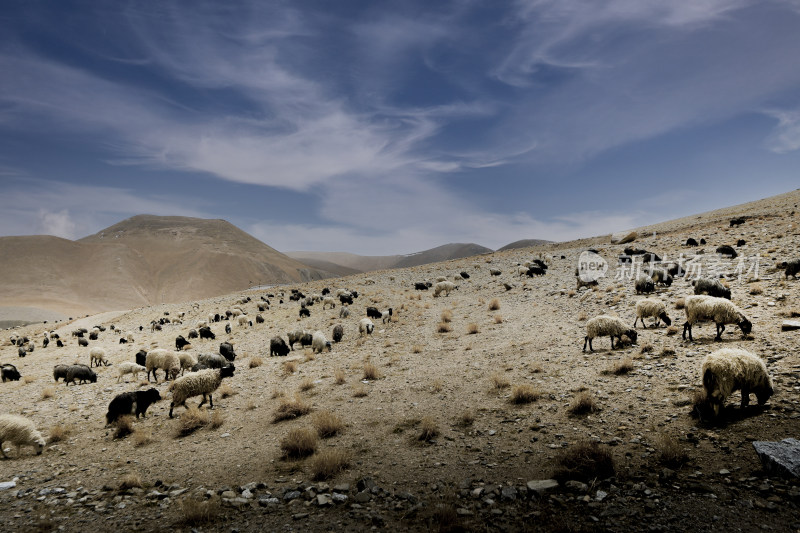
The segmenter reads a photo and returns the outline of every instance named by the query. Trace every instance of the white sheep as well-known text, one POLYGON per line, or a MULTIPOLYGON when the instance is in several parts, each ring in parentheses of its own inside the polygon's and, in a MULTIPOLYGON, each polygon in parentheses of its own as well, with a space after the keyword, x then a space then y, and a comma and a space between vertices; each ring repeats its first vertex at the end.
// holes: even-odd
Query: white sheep
POLYGON ((435 278, 435 280, 437 283, 447 281, 447 280, 446 276, 439 276, 435 278))
POLYGON ((140 365, 133 362, 123 362, 117 366, 118 374, 118 378, 117 382, 119 383, 123 376, 127 374, 133 374, 135 380, 138 380, 138 373, 146 371, 145 367, 140 365))
POLYGON ((359 328, 360 336, 372 334, 374 330, 374 325, 369 318, 362 318, 359 323, 359 328))
POLYGON ((129 343, 133 343, 134 341, 133 333, 131 332, 127 332, 125 337, 128 342, 129 343))
POLYGON ((200 395, 203 397, 198 407, 202 406, 206 401, 207 396, 212 409, 213 407, 213 401, 212 394, 220 385, 223 378, 233 376, 235 368, 234 364, 230 364, 218 369, 207 369, 194 372, 178 378, 174 381, 170 388, 172 392, 172 401, 170 406, 169 417, 173 418, 173 408, 176 406, 185 406, 185 401, 189 398, 200 395))
POLYGON ((350 310, 348 306, 345 305, 340 308, 339 317, 341 318, 345 318, 349 317, 350 313, 350 310))
POLYGON ((325 310, 326 306, 330 305, 331 309, 335 308, 335 299, 332 297, 327 296, 322 299, 322 308, 325 310))
POLYGON ((36 430, 34 423, 30 420, 21 416, 9 414, 0 414, 0 450, 4 458, 8 458, 3 447, 3 442, 9 442, 17 446, 17 456, 20 457, 20 447, 24 445, 34 446, 37 455, 41 454, 46 443, 40 432, 36 430))
POLYGON ((631 339, 632 343, 636 343, 638 334, 635 329, 630 327, 619 318, 607 315, 600 315, 589 320, 586 324, 587 333, 584 343, 583 350, 584 352, 588 341, 590 352, 593 351, 592 340, 597 337, 604 336, 609 336, 611 340, 611 349, 614 350, 614 337, 617 337, 621 342, 621 337, 624 335, 631 339))
POLYGON ((457 286, 452 282, 446 281, 442 281, 434 284, 434 292, 433 296, 438 297, 443 291, 448 297, 451 291, 457 289, 457 286))
POLYGON ((248 317, 244 315, 241 315, 237 317, 237 321, 238 325, 243 327, 248 325, 249 321, 248 317))
POLYGON ((230 311, 232 311, 232 315, 231 316, 235 318, 245 314, 243 310, 241 308, 235 307, 230 311))
POLYGON ((702 367, 702 381, 709 400, 713 407, 714 414, 718 415, 728 396, 736 390, 741 390, 741 407, 745 408, 749 403, 749 395, 752 391, 756 395, 759 405, 763 405, 774 392, 773 382, 766 368, 764 361, 756 355, 745 350, 732 348, 723 348, 705 356, 702 367))
POLYGON ((205 320, 198 320, 196 323, 196 329, 198 329, 209 326, 208 325, 208 322, 205 320))
POLYGON ((695 323, 707 321, 714 321, 717 329, 716 341, 720 341, 722 333, 725 329, 725 324, 737 324, 745 336, 752 331, 752 323, 736 305, 724 298, 701 295, 693 295, 685 298, 685 310, 687 319, 684 324, 683 337, 684 340, 688 329, 689 340, 693 342, 692 327, 695 323))
POLYGON ((190 370, 198 361, 197 357, 191 353, 182 351, 177 354, 179 359, 181 370, 181 374, 184 374, 187 369, 190 370))
POLYGON ((97 366, 99 367, 101 363, 105 366, 111 365, 110 364, 106 356, 106 353, 104 349, 99 347, 93 347, 90 351, 90 366, 97 366))
POLYGON ((643 318, 655 317, 655 321, 654 326, 658 326, 659 322, 663 320, 666 326, 671 325, 671 320, 666 313, 666 308, 664 303, 659 300, 650 298, 644 298, 636 302, 636 318, 634 322, 634 327, 636 327, 636 321, 641 320, 643 327, 647 328, 643 318))
POLYGON ((394 309, 390 308, 386 311, 382 311, 381 313, 382 323, 386 323, 387 319, 391 324, 393 314, 393 310, 394 309))
POLYGON ((526 266, 518 266, 517 271, 517 273, 520 277, 524 275, 527 275, 529 268, 526 266))
POLYGON ((160 348, 149 351, 146 356, 145 363, 148 381, 149 381, 151 371, 156 382, 157 382, 156 370, 160 369, 165 371, 165 380, 169 380, 170 376, 174 379, 180 371, 181 367, 179 356, 175 353, 165 349, 160 348))
POLYGON ((312 338, 312 349, 314 353, 320 353, 324 350, 331 351, 331 344, 326 338, 323 332, 318 330, 313 333, 312 338))

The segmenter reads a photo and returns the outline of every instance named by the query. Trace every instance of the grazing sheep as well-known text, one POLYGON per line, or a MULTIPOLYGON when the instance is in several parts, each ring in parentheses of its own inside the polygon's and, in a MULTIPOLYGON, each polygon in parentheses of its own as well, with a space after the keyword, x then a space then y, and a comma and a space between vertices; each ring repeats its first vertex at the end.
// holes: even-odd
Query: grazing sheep
POLYGON ((725 324, 737 324, 741 330, 744 337, 752 331, 752 323, 736 305, 726 299, 711 296, 695 295, 685 298, 685 310, 687 319, 684 325, 683 338, 684 340, 688 329, 689 340, 693 342, 692 331, 692 325, 699 322, 714 321, 717 329, 716 341, 720 341, 725 328, 725 324))
POLYGON ((621 341, 621 337, 625 335, 635 344, 637 340, 637 334, 636 330, 628 326, 619 318, 606 315, 600 315, 589 320, 586 325, 587 331, 585 338, 583 349, 584 353, 588 342, 591 353, 593 351, 592 342, 593 338, 608 335, 611 340, 611 349, 614 350, 614 337, 618 338, 618 345, 621 341))
POLYGON ((463 271, 461 272, 460 273, 460 277, 463 279, 469 279, 470 277, 470 276, 467 272, 463 271))
POLYGON ((196 328, 199 330, 203 328, 208 327, 208 322, 205 320, 200 320, 196 322, 196 328))
POLYGON ((104 349, 99 347, 93 347, 90 351, 90 366, 97 366, 99 367, 101 363, 105 366, 111 365, 106 356, 106 353, 104 349))
POLYGON ((370 318, 380 319, 382 315, 382 314, 378 309, 374 307, 368 306, 366 309, 366 316, 370 318))
POLYGON ((199 336, 197 330, 193 329, 191 329, 188 333, 187 338, 190 339, 198 338, 199 336))
POLYGON ((728 245, 724 245, 716 248, 716 253, 720 254, 720 255, 728 257, 732 259, 736 258, 738 255, 734 248, 728 245))
MULTIPOLYGON (((198 331, 200 339, 209 339, 213 340, 217 337, 215 335, 208 326, 203 326, 205 327, 200 327, 198 331)), ((229 325, 226 325, 226 333, 229 333, 229 325)))
POLYGON ((301 307, 299 310, 299 317, 310 317, 310 311, 309 309, 305 307, 301 307))
POLYGON ((36 430, 35 424, 30 420, 21 416, 9 414, 0 414, 0 451, 4 458, 8 458, 3 447, 3 443, 8 442, 17 446, 17 457, 20 457, 20 450, 21 446, 32 446, 36 451, 36 455, 40 455, 46 443, 40 432, 36 430))
POLYGON ((302 330, 296 330, 287 333, 289 347, 293 350, 293 344, 300 341, 302 337, 306 332, 302 330))
POLYGON ((718 279, 710 278, 705 278, 692 281, 692 285, 694 286, 694 294, 697 295, 705 294, 711 296, 724 298, 730 300, 731 298, 731 290, 723 285, 718 279))
POLYGON ((334 326, 332 335, 333 341, 337 343, 341 341, 343 337, 344 330, 342 324, 336 324, 338 325, 334 326))
POLYGON ((541 276, 546 274, 546 270, 541 268, 537 265, 531 265, 526 272, 527 277, 533 277, 534 275, 541 276))
POLYGON ((346 318, 350 316, 350 311, 349 307, 345 306, 344 306, 340 308, 339 317, 340 318, 346 318))
POLYGON ((146 360, 147 352, 142 349, 137 352, 135 356, 135 363, 141 366, 145 366, 146 364, 146 360))
POLYGON ((353 303, 353 295, 351 293, 339 295, 339 299, 341 304, 343 305, 347 304, 348 305, 352 305, 353 303))
POLYGON ((196 356, 190 353, 186 352, 179 352, 178 356, 181 368, 181 375, 183 375, 187 369, 191 370, 194 365, 198 363, 198 360, 196 356))
POLYGON ((415 290, 428 290, 428 288, 429 288, 427 284, 422 282, 415 282, 414 286, 415 290))
POLYGON ((71 383, 78 382, 80 385, 87 381, 91 383, 96 383, 97 379, 96 373, 89 367, 85 365, 70 365, 67 370, 67 373, 64 381, 67 386, 71 383))
POLYGON ((98 340, 99 332, 94 330, 89 333, 89 340, 98 340))
POLYGON ((257 306, 257 308, 259 312, 263 312, 270 309, 268 303, 258 303, 257 306))
POLYGON ((329 305, 331 309, 335 308, 335 299, 331 297, 324 297, 322 301, 322 306, 323 310, 329 305))
POLYGON ((359 328, 360 336, 366 335, 371 335, 374 330, 374 325, 369 318, 362 318, 359 323, 359 328))
MULTIPOLYGON (((120 338, 119 340, 119 344, 127 344, 128 342, 129 341, 125 338, 120 338)), ((80 338, 79 340, 79 345, 84 345, 80 342, 81 340, 80 338)), ((87 344, 88 346, 88 343, 87 344)))
POLYGON ((53 373, 54 381, 58 382, 59 379, 63 379, 65 382, 69 367, 68 365, 60 364, 59 365, 55 365, 53 369, 53 373))
POLYGON ((236 357, 236 353, 235 352, 232 344, 227 342, 220 343, 219 352, 226 360, 230 361, 234 361, 236 357))
POLYGON ((232 330, 230 323, 227 323, 224 330, 226 334, 230 334, 232 330))
POLYGON ((746 245, 746 240, 742 239, 738 239, 736 245, 738 247, 740 247, 746 245))
MULTIPOLYGON (((133 362, 128 362, 127 361, 117 365, 118 377, 118 384, 122 379, 122 377, 127 374, 133 374, 135 380, 138 380, 138 372, 146 372, 146 367, 133 362)), ((55 375, 55 368, 54 370, 54 377, 55 375)))
POLYGON ((688 238, 685 244, 687 246, 698 246, 698 243, 696 239, 689 237, 691 238, 688 238))
POLYGON ((527 275, 528 271, 528 267, 524 266, 518 266, 517 269, 517 273, 520 277, 524 275, 527 275))
POLYGON ((730 226, 728 227, 732 227, 740 225, 744 223, 746 219, 745 217, 737 217, 730 220, 730 226))
POLYGON ((111 424, 123 415, 135 415, 138 420, 140 413, 144 419, 146 416, 146 411, 150 405, 162 399, 158 390, 154 388, 143 391, 124 392, 115 396, 109 404, 108 411, 106 415, 107 424, 111 424))
MULTIPOLYGON (((79 346, 84 347, 88 347, 88 341, 86 338, 82 337, 79 337, 77 341, 79 346)), ((120 339, 121 341, 124 339, 120 339)))
POLYGON ((308 332, 304 332, 299 341, 302 347, 308 346, 312 345, 313 341, 313 337, 312 333, 308 332))
POLYGON ((388 320, 390 322, 391 322, 393 313, 393 309, 389 308, 387 311, 383 311, 381 314, 382 323, 384 323, 388 320))
POLYGON ((635 281, 635 288, 636 294, 646 293, 650 293, 655 290, 655 286, 654 281, 650 278, 641 274, 635 281))
POLYGON ((756 355, 745 350, 732 348, 723 348, 705 356, 702 367, 702 376, 703 384, 715 415, 719 415, 720 410, 728 396, 737 390, 741 390, 741 408, 745 408, 749 403, 749 396, 751 392, 755 394, 759 405, 763 405, 774 393, 773 383, 763 360, 756 355))
POLYGON ((331 342, 327 341, 327 340, 323 332, 318 330, 313 333, 312 338, 312 351, 315 353, 322 353, 323 350, 331 351, 331 342))
POLYGON ((198 356, 198 364, 193 366, 191 370, 196 371, 196 367, 199 365, 203 365, 204 368, 221 368, 229 363, 222 355, 216 354, 202 354, 198 356))
POLYGON ((789 275, 790 276, 797 280, 797 275, 800 271, 800 259, 796 259, 786 262, 782 262, 780 267, 785 269, 785 276, 788 280, 789 275))
POLYGON ((655 284, 659 284, 667 286, 671 286, 673 280, 673 276, 666 270, 662 268, 654 268, 651 273, 651 278, 655 284))
POLYGON ((63 341, 62 341, 59 339, 57 339, 56 344, 58 348, 64 347, 63 341))
POLYGON ((491 276, 500 276, 502 273, 502 271, 497 269, 490 269, 489 272, 491 276))
POLYGON ((434 292, 433 297, 438 297, 443 291, 447 297, 452 290, 459 289, 454 283, 447 281, 437 282, 434 288, 434 292))
POLYGON ((256 323, 264 323, 265 321, 265 319, 259 314, 257 314, 255 318, 256 319, 256 323))
POLYGON ((175 406, 184 406, 187 399, 195 396, 202 395, 202 400, 198 406, 201 407, 206 401, 207 397, 210 404, 210 408, 213 408, 213 401, 212 394, 220 385, 223 379, 234 375, 235 367, 232 363, 218 369, 206 369, 186 375, 176 379, 171 386, 172 394, 172 401, 170 405, 169 417, 173 418, 173 410, 175 406))
POLYGON ((645 298, 636 302, 636 318, 634 322, 634 329, 638 320, 641 320, 643 327, 648 328, 643 318, 651 317, 655 317, 654 327, 658 327, 659 321, 663 320, 666 326, 670 326, 672 322, 671 319, 667 316, 665 304, 659 300, 645 298))
POLYGON ((3 364, 0 368, 0 377, 2 378, 2 382, 11 381, 19 381, 21 376, 17 368, 12 364, 3 364))
POLYGON ((270 356, 287 356, 290 350, 285 341, 279 336, 277 336, 270 339, 270 356))
POLYGON ((49 342, 49 338, 47 337, 45 337, 42 342, 43 342, 43 348, 46 348, 48 346, 49 342))
POLYGON ((181 369, 180 359, 176 353, 168 350, 159 348, 152 350, 147 354, 145 364, 148 382, 149 381, 151 372, 156 383, 158 382, 157 375, 157 370, 161 369, 165 371, 165 380, 174 379, 176 378, 181 369))
POLYGON ((239 326, 247 326, 249 321, 248 317, 244 315, 240 315, 237 319, 237 322, 239 326))
POLYGON ((192 347, 189 341, 185 339, 182 335, 180 335, 176 338, 175 342, 176 350, 180 351, 186 346, 192 347))

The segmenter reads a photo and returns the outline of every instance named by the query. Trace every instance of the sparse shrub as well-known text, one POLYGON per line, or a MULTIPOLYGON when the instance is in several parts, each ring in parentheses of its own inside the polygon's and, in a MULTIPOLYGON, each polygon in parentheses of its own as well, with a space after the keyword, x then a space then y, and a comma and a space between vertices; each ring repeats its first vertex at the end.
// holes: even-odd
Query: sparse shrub
POLYGON ((216 392, 222 399, 227 398, 236 395, 237 393, 232 387, 225 382, 223 382, 218 388, 216 392))
POLYGON ((497 390, 501 390, 506 388, 510 386, 509 380, 503 375, 498 373, 494 373, 490 378, 491 385, 492 389, 497 390))
POLYGON ((585 311, 581 311, 578 315, 578 319, 579 321, 583 321, 587 320, 588 316, 586 312, 585 311))
POLYGON ((363 379, 368 380, 375 380, 381 378, 380 373, 377 367, 371 363, 368 362, 364 364, 363 370, 364 374, 363 375, 363 379))
POLYGON ((640 353, 643 354, 652 352, 654 349, 653 345, 649 343, 644 343, 646 344, 643 344, 640 350, 640 353))
POLYGON ((579 392, 568 409, 569 413, 577 416, 592 413, 599 411, 599 408, 594 399, 588 391, 579 392))
POLYGON ((289 431, 280 444, 285 456, 292 459, 305 457, 311 455, 316 451, 317 445, 317 432, 309 428, 297 428, 289 431))
POLYGON ((254 399, 250 398, 252 399, 249 399, 245 406, 246 410, 253 410, 257 408, 257 405, 254 399))
POLYGON ((495 298, 490 301, 488 309, 491 311, 495 311, 500 309, 500 302, 498 298, 495 298))
POLYGON ((143 428, 136 428, 132 434, 132 438, 134 446, 140 447, 153 442, 152 433, 151 429, 143 428))
POLYGON ((296 372, 297 370, 297 366, 298 366, 296 361, 286 361, 283 363, 283 367, 285 374, 292 374, 296 372))
POLYGON ((521 384, 513 387, 511 395, 509 399, 510 402, 517 405, 530 403, 536 401, 541 395, 531 384, 521 384))
POLYGON ((305 377, 301 382, 299 386, 300 391, 304 392, 310 390, 314 388, 314 384, 313 380, 309 377, 305 377))
POLYGON ((494 322, 495 324, 499 324, 503 323, 503 317, 501 314, 498 314, 494 315, 494 322))
POLYGON ((674 356, 675 356, 676 353, 674 349, 668 348, 663 348, 660 354, 661 357, 674 356))
POLYGON ((440 333, 447 333, 453 330, 451 327, 448 323, 444 322, 440 322, 437 327, 437 332, 440 333))
POLYGON ((139 475, 135 473, 130 473, 124 476, 123 476, 120 482, 119 490, 126 490, 132 488, 141 488, 142 484, 141 479, 139 475))
POLYGON ((291 400, 283 399, 273 416, 273 424, 284 420, 294 419, 309 413, 311 410, 311 405, 298 397, 291 400))
POLYGON ((439 430, 435 420, 429 417, 425 417, 420 421, 421 431, 417 439, 417 440, 422 441, 428 441, 434 438, 439 435, 439 430))
POLYGON ((469 427, 474 423, 475 419, 474 413, 470 410, 465 410, 458 418, 456 424, 460 427, 469 427))
POLYGON ((453 533, 466 531, 462 525, 458 513, 454 504, 446 504, 442 503, 435 506, 431 511, 427 520, 430 531, 437 531, 441 533, 453 533))
POLYGON ((416 354, 421 353, 423 349, 421 345, 417 344, 415 344, 412 348, 412 352, 416 354))
POLYGON ((41 395, 41 400, 43 400, 51 398, 55 395, 55 389, 52 387, 48 387, 44 389, 43 388, 41 395))
POLYGON ((337 368, 334 372, 334 383, 338 385, 344 384, 346 381, 346 375, 343 369, 339 368, 337 368))
POLYGON ((308 362, 313 361, 316 359, 316 355, 314 353, 312 349, 306 348, 304 351, 304 362, 308 362))
POLYGON ((467 333, 470 334, 477 334, 479 331, 479 327, 477 323, 469 323, 467 327, 467 333))
POLYGON ((679 298, 675 301, 675 308, 681 310, 679 309, 683 309, 685 306, 685 298, 683 297, 679 298))
POLYGON ((274 389, 271 395, 271 399, 274 399, 281 398, 285 397, 285 392, 281 389, 274 389))
POLYGON ((200 408, 192 406, 182 413, 178 421, 178 426, 176 436, 179 437, 183 437, 191 434, 195 431, 205 426, 209 423, 209 416, 208 411, 204 408, 200 408))
POLYGON ((350 456, 346 451, 338 449, 327 449, 315 455, 311 462, 311 466, 312 478, 317 481, 331 479, 348 467, 350 462, 350 456))
POLYGON ((340 417, 330 411, 325 410, 317 413, 313 419, 313 425, 316 429, 319 437, 324 438, 332 437, 339 433, 343 429, 344 424, 340 417))
POLYGON ((530 367, 530 372, 535 374, 536 373, 541 373, 545 371, 540 363, 533 363, 530 367))
POLYGON ((211 523, 217 519, 220 511, 219 497, 213 497, 206 500, 189 497, 182 500, 179 505, 181 514, 182 522, 187 525, 199 525, 211 523))
POLYGON ((255 356, 256 357, 251 357, 249 361, 249 368, 253 368, 260 367, 263 363, 263 361, 261 357, 255 356))
POLYGON ((760 283, 755 283, 750 287, 749 291, 749 295, 759 295, 763 293, 763 288, 760 283))
POLYGON ((446 323, 450 323, 452 320, 453 315, 452 310, 448 309, 445 310, 441 312, 441 322, 446 323))
POLYGON ((661 435, 656 444, 657 454, 657 459, 659 463, 670 468, 679 468, 688 461, 688 455, 677 439, 667 434, 661 435))
POLYGON ((359 398, 368 396, 368 391, 366 387, 362 384, 359 384, 353 387, 353 397, 359 398))
POLYGON ((48 443, 52 443, 62 441, 68 437, 72 431, 72 427, 64 424, 56 424, 51 427, 49 433, 48 443))
POLYGON ((24 376, 23 375, 22 380, 24 384, 29 384, 35 381, 36 379, 35 377, 31 376, 24 376))
POLYGON ((553 477, 561 482, 569 480, 591 481, 605 479, 615 475, 615 465, 613 457, 606 447, 601 447, 598 443, 590 442, 581 442, 561 452, 555 459, 556 467, 553 477))
POLYGON ((116 439, 120 439, 125 437, 130 434, 133 430, 133 425, 134 419, 132 415, 125 415, 118 418, 113 424, 115 428, 114 437, 116 439))
POLYGON ((444 385, 443 381, 439 379, 435 379, 431 384, 431 388, 432 392, 437 393, 442 391, 444 385))
POLYGON ((634 370, 634 364, 631 358, 628 357, 616 363, 611 372, 616 375, 623 375, 628 373, 634 370))
POLYGON ((211 416, 210 424, 213 429, 219 428, 224 422, 224 416, 220 410, 215 410, 211 416))
POLYGON ((671 336, 676 334, 679 332, 679 328, 676 326, 672 325, 667 328, 666 335, 671 336))

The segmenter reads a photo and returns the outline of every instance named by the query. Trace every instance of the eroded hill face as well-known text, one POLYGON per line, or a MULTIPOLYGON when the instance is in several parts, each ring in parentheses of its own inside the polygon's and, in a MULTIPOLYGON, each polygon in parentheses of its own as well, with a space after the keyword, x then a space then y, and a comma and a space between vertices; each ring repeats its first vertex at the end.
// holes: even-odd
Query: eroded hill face
POLYGON ((239 290, 255 285, 288 283, 324 278, 328 274, 291 259, 225 221, 178 217, 161 217, 140 215, 121 222, 91 236, 75 241, 46 236, 0 237, 0 268, 4 273, 0 283, 0 305, 41 307, 72 315, 182 301, 188 298, 206 298, 239 290))

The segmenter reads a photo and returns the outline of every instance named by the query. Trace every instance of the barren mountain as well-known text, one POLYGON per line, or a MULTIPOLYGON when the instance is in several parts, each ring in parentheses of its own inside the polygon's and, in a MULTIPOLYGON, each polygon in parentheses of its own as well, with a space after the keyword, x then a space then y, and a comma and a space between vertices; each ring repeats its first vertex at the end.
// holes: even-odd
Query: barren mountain
POLYGON ((204 298, 244 289, 255 284, 276 284, 319 279, 333 275, 307 266, 282 254, 224 220, 207 220, 194 218, 139 215, 123 221, 93 235, 74 241, 48 236, 0 237, 0 269, 5 273, 0 280, 0 306, 27 306, 53 310, 69 314, 79 314, 204 298))
POLYGON ((550 241, 541 239, 523 239, 508 244, 498 249, 497 251, 503 251, 521 248, 527 248, 540 245, 547 244, 554 241, 550 241))

